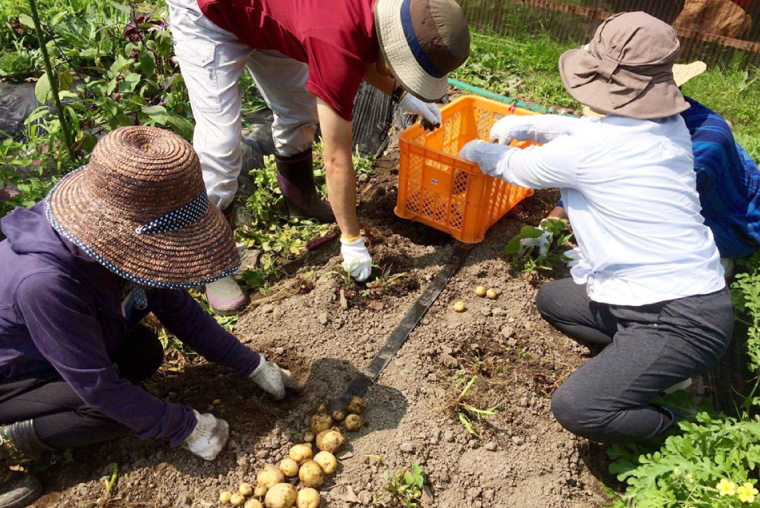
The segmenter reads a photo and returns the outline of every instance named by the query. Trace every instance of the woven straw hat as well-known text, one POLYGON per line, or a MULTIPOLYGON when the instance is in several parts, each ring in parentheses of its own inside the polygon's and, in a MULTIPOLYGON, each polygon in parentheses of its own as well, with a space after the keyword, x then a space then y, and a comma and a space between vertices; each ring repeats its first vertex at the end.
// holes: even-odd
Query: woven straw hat
POLYGON ((567 51, 560 57, 559 66, 563 83, 568 91, 575 99, 599 112, 639 119, 653 119, 667 117, 688 109, 689 105, 684 99, 674 81, 672 67, 680 46, 675 32, 672 27, 652 16, 643 12, 613 14, 600 25, 587 49, 575 49, 567 51))
POLYGON ((464 13, 455 0, 376 0, 374 8, 375 23, 380 49, 394 75, 407 91, 422 100, 432 102, 440 100, 448 92, 447 74, 462 65, 469 58, 470 44, 470 34, 464 13))
MULTIPOLYGON (((700 75, 706 71, 707 67, 705 62, 701 61, 695 61, 688 64, 673 64, 673 75, 674 81, 679 88, 685 84, 690 80, 700 75)), ((587 106, 583 106, 582 111, 583 116, 591 118, 600 118, 604 116, 593 111, 587 106)))
POLYGON ((111 132, 100 140, 93 151, 89 164, 68 174, 51 190, 46 199, 46 216, 57 232, 84 250, 92 257, 115 274, 140 285, 165 288, 185 288, 205 284, 230 274, 239 266, 240 262, 231 231, 220 211, 208 202, 198 158, 191 145, 177 135, 162 129, 150 127, 124 127, 111 132))

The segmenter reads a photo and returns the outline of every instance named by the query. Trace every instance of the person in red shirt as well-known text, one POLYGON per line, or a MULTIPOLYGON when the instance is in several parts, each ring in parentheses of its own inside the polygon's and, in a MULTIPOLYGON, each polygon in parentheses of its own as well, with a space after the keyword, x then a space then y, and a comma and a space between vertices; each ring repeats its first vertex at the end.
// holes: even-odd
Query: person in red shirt
MULTIPOLYGON (((290 215, 337 222, 341 231, 343 265, 358 282, 369 278, 372 261, 361 234, 356 209, 355 175, 352 160, 352 106, 362 80, 393 97, 403 111, 421 116, 428 124, 440 125, 440 112, 434 103, 447 93, 447 74, 463 64, 469 55, 470 36, 464 13, 454 0, 167 0, 176 54, 188 90, 196 124, 193 143, 200 158, 209 199, 222 210, 229 206, 234 198, 240 169, 241 98, 237 80, 246 67, 274 115, 273 133, 279 182, 290 215), (313 181, 311 148, 318 124, 321 132, 330 206, 319 199, 313 181)), ((230 276, 206 287, 211 308, 223 313, 242 307, 245 297, 230 276)))

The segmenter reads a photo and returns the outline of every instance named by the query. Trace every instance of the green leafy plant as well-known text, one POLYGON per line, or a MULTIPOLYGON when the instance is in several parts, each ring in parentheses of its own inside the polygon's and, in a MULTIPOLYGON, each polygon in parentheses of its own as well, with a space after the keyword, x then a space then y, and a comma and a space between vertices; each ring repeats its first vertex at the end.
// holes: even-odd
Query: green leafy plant
POLYGON ((513 266, 524 272, 537 275, 543 272, 548 272, 554 269, 555 265, 568 260, 564 255, 565 245, 573 236, 567 221, 555 219, 548 219, 543 222, 543 229, 531 226, 523 226, 518 234, 509 241, 505 248, 505 255, 514 256, 513 266), (552 239, 544 254, 539 247, 520 248, 522 240, 539 238, 548 231, 552 234, 552 239))
POLYGON ((426 480, 423 472, 420 466, 416 464, 410 469, 404 468, 392 474, 386 472, 385 475, 388 481, 384 489, 389 495, 388 501, 374 501, 375 505, 386 507, 421 508, 423 505, 421 500, 423 488, 426 480))

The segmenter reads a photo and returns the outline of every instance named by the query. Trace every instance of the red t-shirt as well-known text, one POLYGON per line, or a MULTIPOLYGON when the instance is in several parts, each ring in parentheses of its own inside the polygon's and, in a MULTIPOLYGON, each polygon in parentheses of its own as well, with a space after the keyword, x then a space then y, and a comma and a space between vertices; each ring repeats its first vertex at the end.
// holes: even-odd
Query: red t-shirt
POLYGON ((376 63, 378 47, 374 29, 373 0, 197 0, 201 11, 218 26, 235 34, 241 42, 255 49, 276 50, 291 58, 307 63, 309 67, 308 90, 331 106, 340 116, 350 121, 355 97, 368 65, 376 63))

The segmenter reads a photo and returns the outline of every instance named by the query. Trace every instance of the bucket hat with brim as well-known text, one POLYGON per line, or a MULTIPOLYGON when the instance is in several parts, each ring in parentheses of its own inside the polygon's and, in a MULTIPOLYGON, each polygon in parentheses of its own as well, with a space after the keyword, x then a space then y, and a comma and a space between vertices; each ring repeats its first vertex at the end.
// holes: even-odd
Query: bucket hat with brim
POLYGON ((688 109, 689 105, 684 99, 674 80, 672 66, 678 54, 679 44, 675 31, 667 24, 644 12, 614 14, 601 24, 587 49, 576 49, 567 51, 560 57, 559 66, 561 76, 566 89, 576 100, 598 112, 640 119, 651 119, 668 117, 688 109))
POLYGON ((89 164, 68 174, 51 190, 46 199, 46 215, 55 230, 112 272, 136 284, 164 288, 187 288, 208 283, 230 274, 239 266, 240 262, 231 231, 220 211, 208 201, 198 158, 191 145, 180 137, 166 130, 152 127, 123 127, 108 134, 95 145, 89 164))
MULTIPOLYGON (((679 88, 692 79, 704 73, 707 67, 704 61, 695 61, 688 64, 673 64, 673 71, 674 81, 679 88)), ((593 111, 587 106, 583 106, 582 111, 582 116, 593 118, 599 118, 604 116, 593 111)))
POLYGON ((375 27, 380 49, 396 79, 410 93, 422 100, 432 102, 440 100, 448 91, 447 74, 462 65, 468 59, 470 48, 470 34, 465 16, 460 6, 453 0, 376 0, 374 8, 375 27))

